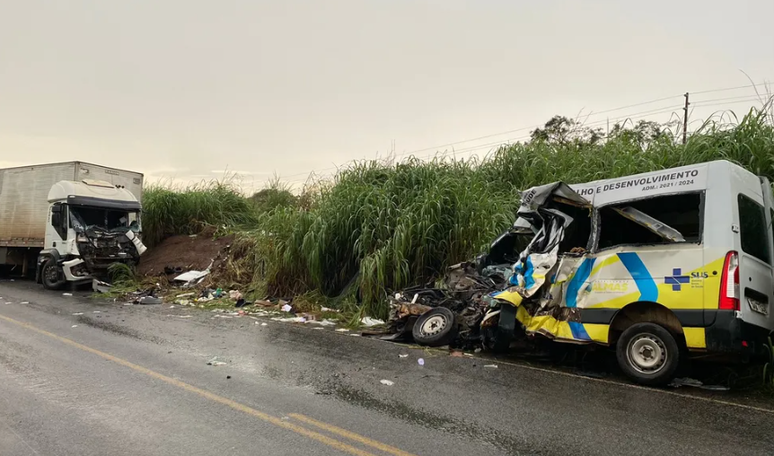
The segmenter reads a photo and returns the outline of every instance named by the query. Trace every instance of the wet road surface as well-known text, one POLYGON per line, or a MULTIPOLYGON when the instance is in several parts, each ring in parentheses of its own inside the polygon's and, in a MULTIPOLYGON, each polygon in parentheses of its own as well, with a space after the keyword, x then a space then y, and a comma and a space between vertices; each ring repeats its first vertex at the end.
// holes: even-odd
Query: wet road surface
POLYGON ((221 318, 209 312, 166 305, 131 306, 87 298, 84 292, 69 296, 43 290, 33 283, 1 281, 0 294, 0 455, 244 455, 352 454, 359 455, 540 455, 774 454, 774 407, 758 403, 737 404, 720 392, 699 397, 574 376, 541 368, 445 354, 324 330, 248 318, 221 318), (225 365, 207 365, 214 357, 225 365))

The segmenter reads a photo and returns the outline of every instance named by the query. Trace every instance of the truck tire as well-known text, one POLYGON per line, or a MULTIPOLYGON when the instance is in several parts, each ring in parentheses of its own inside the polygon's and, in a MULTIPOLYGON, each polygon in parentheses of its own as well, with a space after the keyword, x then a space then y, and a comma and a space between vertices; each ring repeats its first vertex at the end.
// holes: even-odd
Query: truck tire
POLYGON ((653 323, 637 323, 624 330, 617 343, 616 352, 618 364, 625 374, 637 383, 644 385, 664 385, 671 381, 680 363, 681 351, 675 338, 669 330, 660 325, 653 323))
POLYGON ((441 307, 437 307, 430 310, 420 316, 414 324, 412 330, 412 334, 415 342, 421 345, 432 346, 441 346, 446 345, 452 342, 457 332, 454 313, 449 309, 441 307))
POLYGON ((59 290, 65 285, 66 281, 62 270, 53 258, 50 258, 45 261, 41 270, 41 277, 44 288, 51 290, 59 290))

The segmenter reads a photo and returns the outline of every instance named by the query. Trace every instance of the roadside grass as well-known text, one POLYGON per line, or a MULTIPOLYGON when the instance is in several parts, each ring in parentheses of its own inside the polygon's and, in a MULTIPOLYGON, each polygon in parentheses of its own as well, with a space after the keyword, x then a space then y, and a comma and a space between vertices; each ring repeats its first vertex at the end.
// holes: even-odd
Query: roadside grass
POLYGON ((219 230, 226 230, 235 228, 256 226, 257 214, 252 203, 242 196, 238 190, 233 178, 227 178, 225 180, 204 182, 183 188, 172 188, 159 185, 152 186, 145 190, 143 197, 143 243, 152 248, 168 236, 182 234, 188 235, 200 233, 206 226, 212 226, 219 230))

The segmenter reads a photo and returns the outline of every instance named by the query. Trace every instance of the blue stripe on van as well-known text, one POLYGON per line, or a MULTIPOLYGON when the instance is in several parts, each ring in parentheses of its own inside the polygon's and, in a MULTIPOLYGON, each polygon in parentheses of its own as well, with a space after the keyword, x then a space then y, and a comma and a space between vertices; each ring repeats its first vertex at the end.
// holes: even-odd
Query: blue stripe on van
POLYGON ((645 265, 637 254, 632 252, 618 253, 619 258, 634 280, 640 293, 639 301, 657 302, 658 298, 658 290, 657 285, 651 276, 645 265))
POLYGON ((568 322, 570 328, 574 339, 579 340, 591 340, 582 323, 578 322, 568 322))
POLYGON ((535 285, 535 281, 533 276, 534 272, 534 267, 531 260, 530 256, 527 256, 526 261, 526 269, 524 273, 524 278, 525 282, 523 287, 528 290, 535 285))
POLYGON ((596 258, 586 258, 578 268, 569 283, 567 288, 566 307, 574 308, 577 307, 577 301, 578 293, 583 285, 589 277, 593 268, 596 258))

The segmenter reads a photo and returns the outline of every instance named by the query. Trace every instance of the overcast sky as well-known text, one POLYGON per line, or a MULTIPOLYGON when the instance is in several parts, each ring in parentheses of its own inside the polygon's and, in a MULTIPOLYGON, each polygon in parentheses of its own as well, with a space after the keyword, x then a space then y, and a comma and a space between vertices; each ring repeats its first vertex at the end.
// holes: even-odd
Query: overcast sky
MULTIPOLYGON (((742 70, 756 83, 774 82, 774 0, 635 1, 339 0, 314 1, 204 0, 60 0, 0 0, 0 167, 77 159, 144 172, 152 180, 162 178, 185 182, 221 176, 226 169, 243 173, 246 187, 258 187, 275 172, 296 183, 312 170, 325 172, 350 160, 413 152, 426 157, 437 146, 453 143, 460 156, 486 152, 494 142, 517 138, 555 114, 592 114, 587 121, 606 124, 606 119, 636 114, 659 120, 669 119, 669 110, 682 104, 681 94, 750 85, 742 70), (671 96, 676 98, 597 115, 593 113, 671 96), (469 142, 460 141, 508 131, 513 132, 469 142)), ((755 93, 749 88, 692 94, 694 120, 720 108, 747 111, 755 93)))

